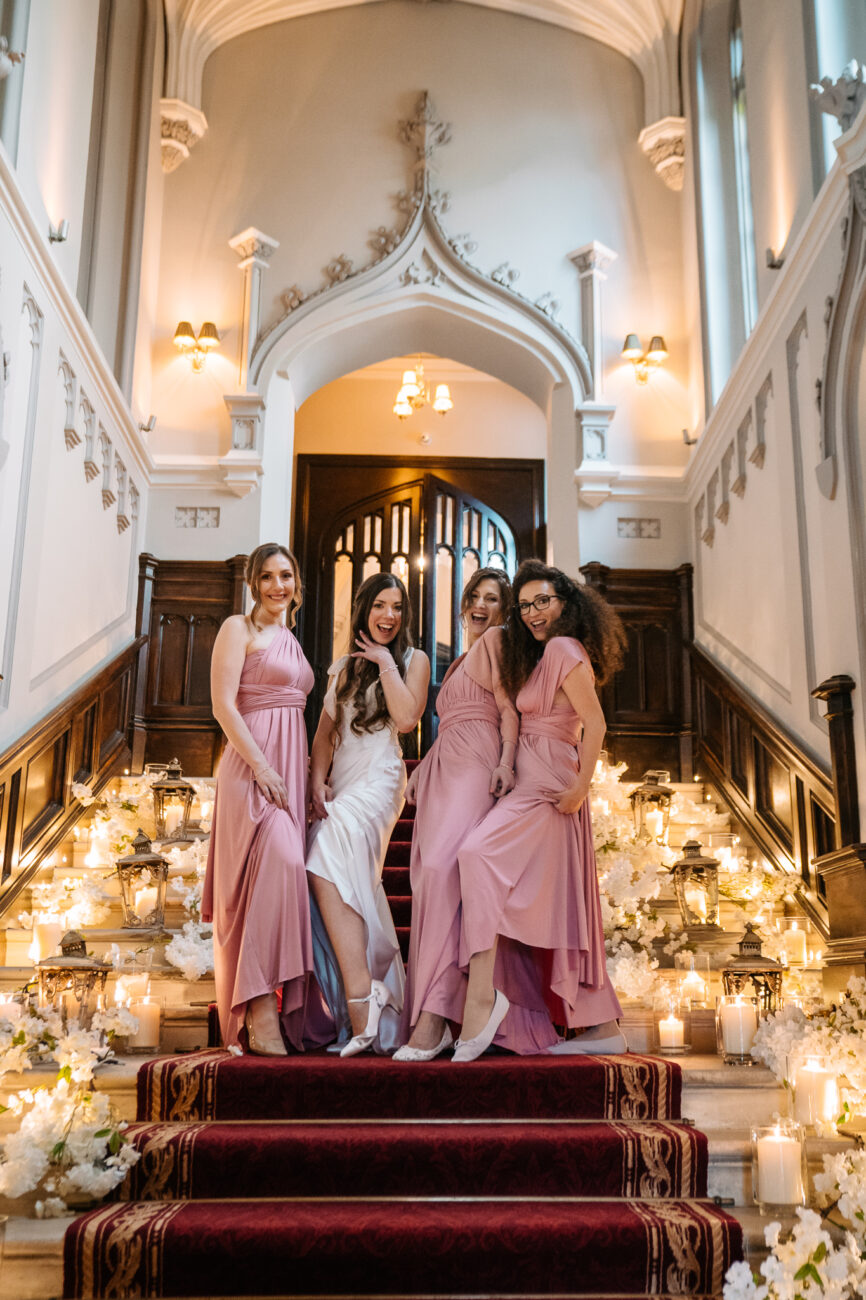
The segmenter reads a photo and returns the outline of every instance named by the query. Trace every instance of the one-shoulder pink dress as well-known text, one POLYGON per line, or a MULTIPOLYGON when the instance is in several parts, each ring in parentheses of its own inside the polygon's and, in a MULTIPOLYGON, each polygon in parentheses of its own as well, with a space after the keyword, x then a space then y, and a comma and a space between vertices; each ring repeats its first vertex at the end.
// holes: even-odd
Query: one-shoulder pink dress
MULTIPOLYGON (((465 841, 458 856, 463 905, 460 964, 465 967, 473 953, 489 950, 498 935, 532 950, 550 1016, 555 1024, 576 1028, 593 1026, 618 1017, 622 1011, 607 972, 593 839, 588 799, 573 816, 558 812, 550 794, 569 785, 576 770, 580 771, 582 723, 567 702, 556 702, 557 692, 572 669, 581 663, 593 673, 584 647, 574 638, 556 637, 547 642, 541 660, 515 700, 521 717, 514 791, 505 796, 465 841)), ((497 985, 510 998, 508 986, 497 985)))
MULTIPOLYGON (((463 1018, 467 975, 460 965, 461 899, 458 853, 468 836, 497 803, 489 788, 501 751, 501 714, 493 692, 484 688, 472 675, 477 660, 488 648, 478 645, 451 665, 437 696, 439 727, 436 741, 420 765, 410 865, 412 910, 406 996, 404 1004, 404 1035, 407 1039, 424 1009, 459 1025, 463 1018)), ((510 989, 512 1006, 494 1041, 499 1046, 523 1054, 537 1052, 556 1041, 531 961, 513 945, 505 942, 497 956, 496 986, 510 989)), ((485 641, 496 633, 485 633, 485 641)))
POLYGON ((225 749, 219 768, 202 905, 202 920, 213 922, 216 995, 224 1045, 243 1045, 245 1005, 252 997, 281 990, 281 1022, 284 1035, 293 1048, 327 1040, 334 1035, 314 975, 310 914, 305 865, 307 746, 303 709, 315 678, 293 633, 282 627, 266 648, 246 655, 236 703, 257 745, 288 787, 288 812, 267 800, 252 777, 251 769, 230 743, 225 749))

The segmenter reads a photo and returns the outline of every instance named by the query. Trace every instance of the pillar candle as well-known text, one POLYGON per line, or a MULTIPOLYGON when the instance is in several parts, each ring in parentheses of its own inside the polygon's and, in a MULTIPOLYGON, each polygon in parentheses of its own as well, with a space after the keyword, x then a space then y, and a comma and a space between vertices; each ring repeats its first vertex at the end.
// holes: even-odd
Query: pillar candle
POLYGON ((794 1119, 805 1125, 815 1125, 825 1123, 832 1123, 838 1118, 840 1107, 837 1081, 835 1075, 828 1070, 822 1068, 818 1061, 810 1060, 796 1071, 794 1085, 794 1119))
POLYGON ((791 928, 783 933, 782 940, 782 946, 790 966, 806 966, 806 931, 799 929, 797 922, 794 922, 791 928))
POLYGON ((707 991, 705 981, 697 971, 692 970, 687 973, 682 981, 681 988, 682 997, 690 999, 694 1002, 702 1002, 705 1000, 707 991))
POLYGON ((174 800, 167 804, 165 811, 165 835, 169 836, 175 833, 181 825, 183 818, 183 807, 178 801, 174 800))
POLYGON ((684 1025, 682 1020, 676 1017, 672 1013, 665 1019, 659 1021, 658 1029, 659 1035, 659 1045, 661 1049, 680 1048, 684 1046, 684 1025))
POLYGON ((720 1013, 723 1045, 725 1052, 735 1055, 747 1055, 750 1051, 757 1029, 757 1013, 754 1005, 750 1002, 738 999, 735 1003, 721 1004, 720 1013))
POLYGON ((137 891, 135 897, 135 910, 137 915, 141 921, 145 921, 157 905, 158 892, 156 887, 145 887, 137 891))
POLYGON ((652 810, 647 813, 645 819, 646 829, 653 838, 659 839, 663 832, 663 824, 664 820, 662 812, 658 810, 652 810))
POLYGON ((798 1140, 784 1134, 777 1128, 775 1132, 759 1139, 757 1143, 758 1183, 757 1199, 763 1204, 780 1205, 794 1205, 803 1203, 803 1192, 801 1147, 798 1140))
POLYGON ((702 922, 707 920, 707 905, 706 896, 704 890, 696 886, 686 886, 684 892, 686 904, 692 915, 697 916, 702 922))
POLYGON ((130 1047, 139 1048, 151 1048, 155 1049, 159 1047, 160 1025, 160 1005, 146 998, 139 1000, 132 1000, 129 1009, 131 1013, 138 1021, 138 1029, 129 1035, 128 1042, 130 1047))
POLYGON ((48 919, 33 922, 33 942, 29 951, 32 959, 37 962, 57 952, 65 930, 59 921, 48 919))

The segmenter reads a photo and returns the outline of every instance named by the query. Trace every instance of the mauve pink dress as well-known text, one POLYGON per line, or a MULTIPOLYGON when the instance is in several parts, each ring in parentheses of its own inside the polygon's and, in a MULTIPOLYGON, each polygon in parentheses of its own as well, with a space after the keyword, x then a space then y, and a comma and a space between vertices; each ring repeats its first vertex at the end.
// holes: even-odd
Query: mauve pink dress
POLYGON ((288 812, 267 801, 252 777, 251 769, 230 743, 226 746, 219 768, 202 905, 202 920, 213 922, 216 995, 224 1045, 241 1045, 246 1002, 259 995, 282 990, 281 1022, 285 1038, 299 1051, 307 1043, 327 1041, 334 1035, 314 976, 308 890, 305 869, 307 749, 303 710, 315 678, 293 633, 282 627, 266 648, 246 655, 236 703, 257 745, 287 786, 289 807, 288 812))
MULTIPOLYGON (((457 1026, 462 1021, 468 975, 460 966, 461 901, 458 852, 469 834, 497 803, 488 786, 501 755, 500 712, 493 692, 484 688, 472 675, 490 677, 493 648, 479 643, 450 666, 439 692, 436 708, 440 718, 437 739, 420 765, 410 865, 412 912, 406 995, 404 1003, 404 1038, 408 1038, 422 1011, 442 1016, 457 1026)), ((518 946, 504 943, 497 957, 497 987, 509 986, 513 1004, 494 1041, 498 1045, 523 1054, 538 1052, 556 1041, 530 954, 517 951, 518 946)), ((485 633, 484 643, 501 634, 498 628, 485 633)))
MULTIPOLYGON (((555 702, 556 693, 571 670, 581 663, 592 673, 587 653, 576 639, 556 636, 547 642, 541 660, 516 698, 521 720, 514 791, 502 799, 464 843, 458 855, 463 905, 460 963, 465 966, 473 953, 489 950, 498 934, 532 950, 553 1023, 575 1028, 593 1026, 621 1016, 621 1009, 607 972, 593 840, 588 799, 574 815, 559 814, 549 793, 566 787, 580 763, 581 722, 567 702, 555 702)), ((497 984, 510 999, 509 987, 497 984)))

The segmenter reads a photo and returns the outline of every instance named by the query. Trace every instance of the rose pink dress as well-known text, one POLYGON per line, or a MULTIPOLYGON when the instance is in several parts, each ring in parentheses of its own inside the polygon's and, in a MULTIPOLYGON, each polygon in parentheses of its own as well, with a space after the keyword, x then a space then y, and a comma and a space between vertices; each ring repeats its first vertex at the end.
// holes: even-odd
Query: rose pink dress
MULTIPOLYGON (((501 630, 491 628, 473 648, 451 665, 438 694, 439 729, 436 741, 420 765, 410 865, 412 912, 403 1037, 408 1038, 423 1009, 459 1025, 463 1016, 467 976, 459 962, 461 904, 458 852, 468 836, 497 803, 489 791, 492 773, 500 760, 502 709, 514 711, 504 694, 484 687, 498 681, 496 640, 501 630)), ((494 1041, 500 1046, 522 1053, 536 1052, 556 1041, 529 955, 518 952, 516 945, 503 944, 497 959, 497 987, 507 984, 513 996, 511 1009, 494 1041)))
MULTIPOLYGON (((574 1028, 590 1027, 618 1017, 622 1012, 607 973, 589 805, 586 800, 576 815, 558 813, 550 794, 567 786, 580 766, 581 722, 564 697, 555 698, 570 670, 581 664, 592 674, 587 652, 576 639, 556 636, 546 644, 543 656, 516 699, 522 724, 516 762, 516 786, 469 836, 458 855, 464 913, 459 960, 464 967, 474 953, 489 950, 498 934, 532 951, 552 1022, 574 1028)), ((497 984, 510 999, 509 987, 497 984)))
POLYGON ((334 1035, 315 980, 305 859, 307 747, 303 710, 315 678, 293 633, 282 627, 266 648, 246 655, 236 703, 257 745, 288 787, 288 812, 267 801, 252 777, 251 769, 229 743, 219 766, 201 918, 213 922, 216 993, 224 1045, 241 1045, 246 1002, 259 995, 282 990, 281 1022, 285 1038, 299 1051, 307 1043, 327 1041, 334 1035))

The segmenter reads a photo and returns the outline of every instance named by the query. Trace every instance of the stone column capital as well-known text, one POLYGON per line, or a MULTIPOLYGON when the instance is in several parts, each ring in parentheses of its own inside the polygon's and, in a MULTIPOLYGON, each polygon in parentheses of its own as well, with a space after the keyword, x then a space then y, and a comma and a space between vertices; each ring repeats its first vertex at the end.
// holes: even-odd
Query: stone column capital
POLYGON ((255 227, 250 226, 228 241, 230 247, 237 255, 239 259, 239 269, 244 271, 252 265, 265 270, 273 253, 279 246, 279 241, 266 235, 255 227))
POLYGON ((639 145, 652 164, 657 174, 672 191, 679 192, 683 189, 685 145, 686 119, 682 117, 668 116, 650 124, 641 131, 638 140, 639 145))
POLYGON ((191 150, 204 135, 208 128, 207 119, 201 110, 179 99, 164 98, 160 100, 161 123, 161 159, 163 172, 169 173, 175 170, 188 159, 191 150))

